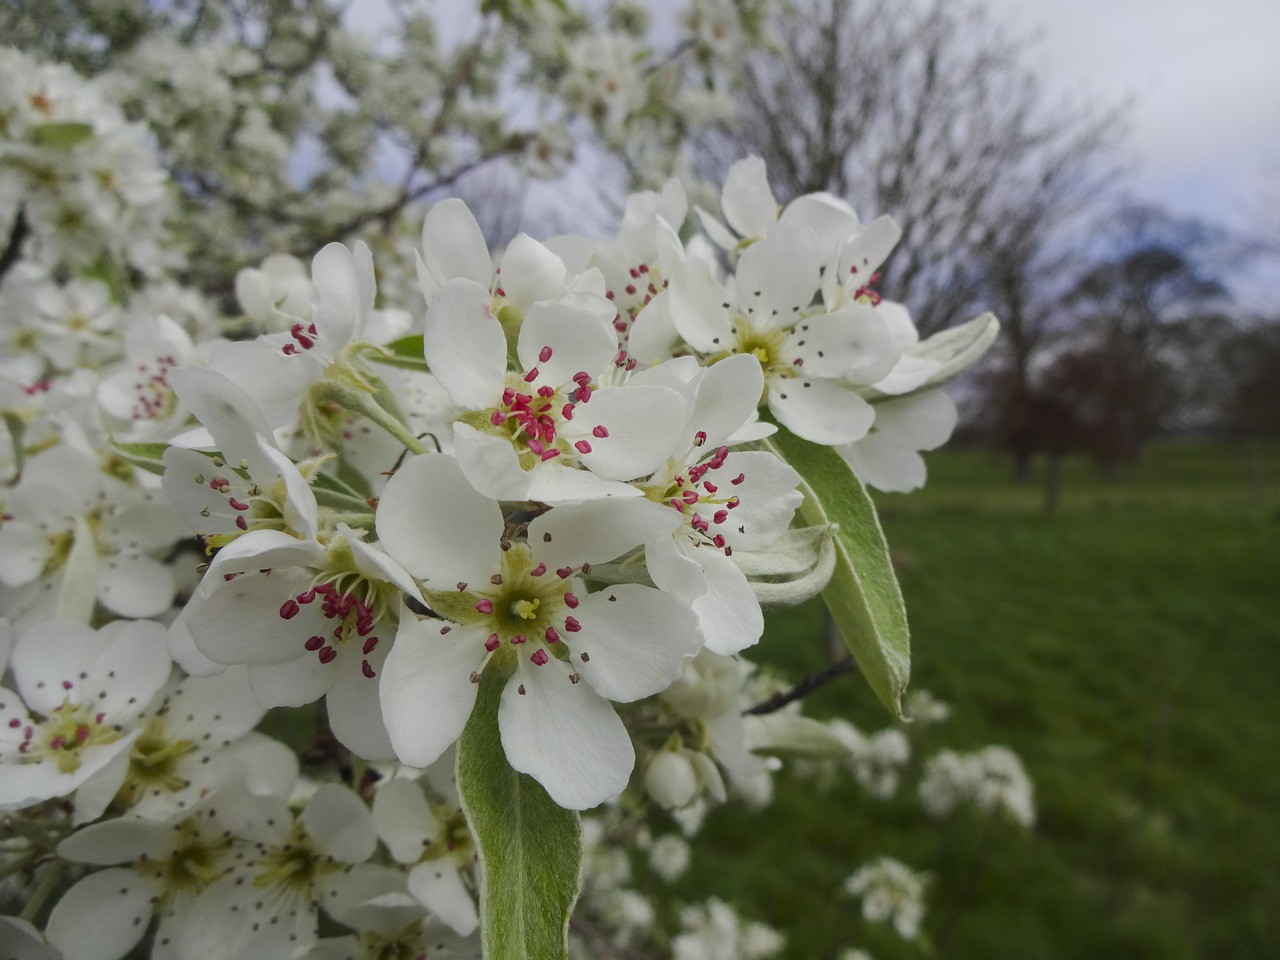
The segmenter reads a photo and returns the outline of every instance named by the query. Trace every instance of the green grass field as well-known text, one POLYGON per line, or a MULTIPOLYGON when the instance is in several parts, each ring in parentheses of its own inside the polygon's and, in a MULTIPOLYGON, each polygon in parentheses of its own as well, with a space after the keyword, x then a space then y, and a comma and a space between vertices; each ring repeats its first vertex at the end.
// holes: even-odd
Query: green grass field
MULTIPOLYGON (((694 899, 716 894, 787 933, 789 959, 832 960, 846 946, 861 946, 878 958, 1270 958, 1280 945, 1280 448, 1245 450, 1181 444, 1153 449, 1142 463, 1103 480, 1085 464, 1066 464, 1059 513, 1041 516, 1039 486, 1012 484, 1006 464, 976 451, 943 452, 930 457, 930 486, 917 494, 877 498, 897 561, 913 630, 913 686, 924 687, 953 706, 949 722, 911 733, 919 754, 1003 743, 1017 750, 1035 783, 1039 821, 1031 831, 969 811, 939 824, 928 820, 909 791, 888 802, 871 800, 848 781, 825 793, 809 782, 779 777, 777 802, 762 816, 732 806, 709 817, 681 892, 694 899), (865 923, 840 883, 859 863, 884 853, 932 874, 924 939, 906 946, 886 928, 865 923)), ((773 616, 756 658, 794 679, 823 665, 821 611, 811 605, 773 616)), ((816 716, 846 715, 867 733, 889 722, 860 678, 847 675, 809 700, 806 711, 816 716)))

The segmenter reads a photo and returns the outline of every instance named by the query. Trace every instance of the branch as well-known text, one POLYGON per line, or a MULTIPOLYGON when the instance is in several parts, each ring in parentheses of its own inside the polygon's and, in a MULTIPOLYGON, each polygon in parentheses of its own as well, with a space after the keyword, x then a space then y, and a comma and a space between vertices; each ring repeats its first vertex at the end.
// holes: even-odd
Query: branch
POLYGON ((844 674, 858 670, 858 666, 853 656, 849 655, 818 672, 810 675, 799 682, 789 690, 782 691, 743 711, 743 715, 765 715, 776 711, 787 705, 804 697, 844 674))
POLYGON ((21 255, 21 248, 29 232, 29 227, 26 220, 24 211, 19 209, 13 224, 8 243, 0 257, 0 281, 18 261, 21 255))

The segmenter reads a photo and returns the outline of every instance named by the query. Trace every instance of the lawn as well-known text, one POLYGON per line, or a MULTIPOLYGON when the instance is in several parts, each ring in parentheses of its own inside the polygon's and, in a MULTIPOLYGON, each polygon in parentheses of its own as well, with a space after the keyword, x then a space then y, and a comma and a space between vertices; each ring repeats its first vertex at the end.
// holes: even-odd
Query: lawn
MULTIPOLYGON (((733 806, 710 817, 682 891, 693 899, 718 894, 788 933, 791 959, 833 960, 844 946, 863 946, 876 957, 1037 958, 1272 958, 1280 941, 1280 663, 1280 449, 1249 451, 1185 444, 1154 448, 1142 464, 1101 479, 1086 464, 1066 464, 1060 511, 1043 517, 1038 487, 1012 484, 1006 465, 979 452, 933 454, 929 488, 917 494, 877 498, 899 569, 913 630, 913 682, 952 704, 949 722, 911 732, 918 755, 1001 742, 1018 751, 1035 783, 1039 820, 1031 831, 971 812, 938 824, 926 819, 908 790, 890 802, 873 801, 847 781, 824 793, 809 782, 779 778, 777 802, 762 816, 733 806), (906 946, 884 928, 864 923, 840 883, 859 863, 885 853, 932 874, 924 940, 906 946)), ((794 679, 823 665, 821 611, 812 605, 772 617, 757 658, 794 679)), ((810 699, 806 710, 816 716, 848 715, 864 732, 882 728, 889 720, 857 676, 846 676, 810 699)))

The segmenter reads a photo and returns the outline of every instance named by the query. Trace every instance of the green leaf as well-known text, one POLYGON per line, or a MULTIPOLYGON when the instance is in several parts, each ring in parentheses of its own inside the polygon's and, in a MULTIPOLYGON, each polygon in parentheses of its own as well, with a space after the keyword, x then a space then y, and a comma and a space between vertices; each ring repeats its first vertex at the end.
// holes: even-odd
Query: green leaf
POLYGON ((396 357, 422 360, 424 353, 424 338, 422 334, 402 337, 387 344, 383 347, 396 357))
POLYGON ((927 381, 908 393, 896 395, 887 395, 871 388, 859 392, 872 402, 908 396, 940 386, 956 378, 980 359, 997 337, 1000 325, 994 314, 987 312, 968 322, 942 331, 906 349, 906 355, 940 362, 941 366, 927 381))
POLYGON ((805 494, 800 514, 811 525, 836 525, 835 542, 836 556, 835 570, 822 596, 853 656, 879 699, 897 719, 902 717, 900 698, 907 685, 910 671, 909 633, 903 600, 875 508, 858 477, 834 449, 806 441, 783 429, 763 442, 802 476, 801 490, 805 494))
POLYGON ((497 715, 505 679, 489 671, 480 679, 477 702, 458 744, 457 777, 463 808, 478 849, 481 881, 480 907, 482 947, 486 960, 568 960, 567 925, 580 888, 582 851, 579 815, 558 806, 534 779, 511 768, 500 741, 497 715))
POLYGON ((120 457, 133 465, 153 474, 163 475, 165 471, 163 460, 164 453, 169 445, 165 443, 117 443, 112 444, 113 448, 120 457))
POLYGON ((63 150, 70 150, 93 137, 94 132, 91 124, 76 122, 56 122, 43 124, 32 129, 30 133, 30 141, 37 146, 63 150))

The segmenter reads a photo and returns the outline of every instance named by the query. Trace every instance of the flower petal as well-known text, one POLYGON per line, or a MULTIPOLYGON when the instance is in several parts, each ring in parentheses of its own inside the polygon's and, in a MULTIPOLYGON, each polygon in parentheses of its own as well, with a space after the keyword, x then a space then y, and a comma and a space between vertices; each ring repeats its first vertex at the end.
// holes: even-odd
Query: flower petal
POLYGON ((670 535, 682 521, 681 515, 670 507, 642 498, 608 498, 580 503, 559 505, 531 521, 528 528, 528 539, 534 558, 554 568, 585 563, 605 563, 650 540, 670 535))
POLYGON ((424 454, 406 461, 388 483, 379 501, 376 517, 377 533, 387 553, 415 577, 432 581, 437 585, 487 580, 499 567, 498 551, 504 525, 501 510, 495 502, 476 490, 467 480, 457 460, 444 454, 424 454))
POLYGON ((503 690, 498 717, 501 740, 511 767, 537 779, 556 803, 565 808, 581 810, 591 808, 618 795, 626 786, 636 759, 629 735, 610 703, 584 683, 571 683, 568 665, 554 658, 541 667, 522 664, 503 690))
POLYGON ((147 931, 156 900, 165 890, 162 880, 123 868, 113 868, 92 873, 77 883, 61 897, 50 915, 46 931, 49 941, 67 957, 79 960, 117 960, 131 950, 147 931))
POLYGON ((369 809, 353 791, 340 784, 326 783, 314 794, 299 817, 315 845, 329 856, 346 863, 360 863, 372 856, 377 846, 377 836, 369 809))
POLYGON ((402 622, 393 647, 381 672, 380 689, 383 717, 392 745, 401 761, 414 767, 427 767, 457 740, 474 706, 478 687, 471 679, 486 657, 484 628, 477 626, 455 627, 446 635, 451 625, 433 621, 410 620, 402 622))
POLYGON ((874 411, 868 403, 850 389, 842 386, 837 381, 818 379, 802 381, 810 386, 804 387, 798 379, 785 380, 770 378, 768 403, 770 410, 780 423, 802 438, 821 444, 834 445, 852 442, 865 436, 874 419, 874 411))
POLYGON ((596 691, 611 700, 629 702, 660 692, 681 675, 687 658, 695 654, 704 642, 697 619, 687 604, 670 594, 638 584, 622 584, 608 587, 583 599, 575 613, 583 628, 570 643, 573 666, 596 691))
POLYGON ((372 815, 377 832, 393 858, 400 863, 411 864, 417 862, 434 836, 438 825, 422 791, 416 782, 404 779, 391 779, 382 783, 375 793, 372 804, 372 815))
POLYGON ((448 198, 432 205, 425 216, 422 233, 423 263, 426 275, 422 277, 422 291, 428 303, 451 280, 457 278, 467 279, 487 288, 493 282, 493 268, 483 234, 475 218, 463 200, 456 198, 448 198))
POLYGON ((433 373, 455 403, 466 409, 480 410, 499 401, 505 380, 507 347, 501 324, 491 313, 491 296, 486 288, 468 279, 455 279, 446 284, 432 302, 427 312, 424 333, 424 356, 433 373))
POLYGON ((416 865, 410 872, 408 878, 408 890, 432 912, 459 935, 466 936, 474 932, 478 926, 478 917, 474 901, 462 881, 456 864, 449 857, 442 857, 416 865))

